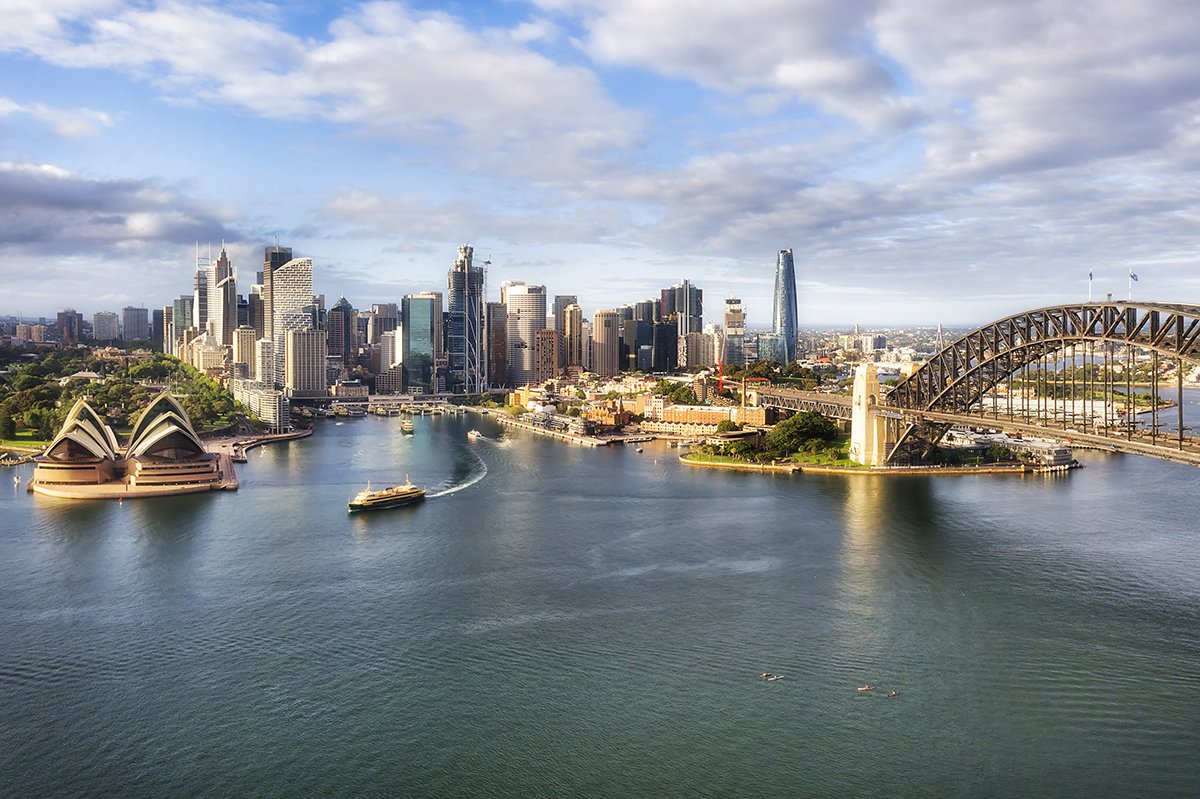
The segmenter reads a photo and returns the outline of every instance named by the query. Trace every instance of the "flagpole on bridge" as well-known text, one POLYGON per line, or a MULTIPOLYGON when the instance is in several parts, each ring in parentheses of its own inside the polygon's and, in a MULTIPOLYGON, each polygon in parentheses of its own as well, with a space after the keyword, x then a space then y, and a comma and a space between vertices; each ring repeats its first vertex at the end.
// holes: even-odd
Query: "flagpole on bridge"
POLYGON ((1093 275, 1092 271, 1089 271, 1088 296, 1088 303, 1091 304, 1092 302, 1092 285, 1093 275))

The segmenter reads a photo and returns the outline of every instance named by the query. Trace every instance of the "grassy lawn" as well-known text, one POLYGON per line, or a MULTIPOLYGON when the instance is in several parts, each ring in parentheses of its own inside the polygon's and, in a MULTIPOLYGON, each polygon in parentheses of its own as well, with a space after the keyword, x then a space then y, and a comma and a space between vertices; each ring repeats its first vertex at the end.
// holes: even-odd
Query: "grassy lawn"
POLYGON ((868 468, 849 459, 848 453, 850 442, 849 438, 839 440, 837 449, 818 454, 812 454, 804 452, 797 453, 790 458, 794 463, 807 464, 851 468, 868 468))
POLYGON ((731 456, 717 455, 711 455, 697 452, 693 452, 683 456, 688 460, 704 462, 730 463, 733 464, 750 464, 755 462, 745 460, 731 456))
MULTIPOLYGON (((820 454, 798 453, 781 461, 823 466, 853 468, 868 468, 851 460, 847 457, 850 441, 846 439, 839 442, 838 450, 820 454)), ((687 458, 698 461, 741 464, 755 464, 759 462, 723 455, 711 455, 695 452, 688 454, 687 458)))
POLYGON ((15 439, 7 440, 0 440, 0 446, 11 447, 34 448, 43 448, 51 442, 34 438, 36 431, 17 431, 15 439))

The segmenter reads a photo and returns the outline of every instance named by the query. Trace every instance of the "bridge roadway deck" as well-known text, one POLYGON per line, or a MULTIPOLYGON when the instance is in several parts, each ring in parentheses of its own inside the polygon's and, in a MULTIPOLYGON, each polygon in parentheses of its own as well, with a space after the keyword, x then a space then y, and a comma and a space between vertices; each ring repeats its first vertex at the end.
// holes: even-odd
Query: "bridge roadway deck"
MULTIPOLYGON (((1132 439, 1115 435, 1109 436, 1049 426, 1030 421, 1014 420, 976 415, 904 410, 884 405, 875 404, 868 407, 871 412, 910 423, 923 419, 967 426, 1003 430, 1021 434, 1087 445, 1107 450, 1141 455, 1200 467, 1200 440, 1185 436, 1182 450, 1178 448, 1177 439, 1159 436, 1160 443, 1153 445, 1151 435, 1136 432, 1132 439)), ((831 418, 851 419, 853 399, 847 396, 778 388, 756 390, 761 404, 796 411, 818 411, 831 418)))
POLYGON ((817 411, 828 417, 838 419, 851 419, 853 399, 849 396, 782 388, 754 389, 753 391, 759 398, 759 404, 795 411, 817 411))
POLYGON ((1178 447, 1178 439, 1159 435, 1158 440, 1165 443, 1153 444, 1150 434, 1135 433, 1132 440, 1117 435, 1109 436, 1082 432, 1075 429, 1062 429, 1032 422, 967 414, 954 414, 926 411, 905 411, 881 405, 872 405, 869 410, 893 417, 901 413, 906 421, 927 420, 974 427, 1009 431, 1037 437, 1095 446, 1102 449, 1146 456, 1200 467, 1200 442, 1191 437, 1184 437, 1182 451, 1178 447))

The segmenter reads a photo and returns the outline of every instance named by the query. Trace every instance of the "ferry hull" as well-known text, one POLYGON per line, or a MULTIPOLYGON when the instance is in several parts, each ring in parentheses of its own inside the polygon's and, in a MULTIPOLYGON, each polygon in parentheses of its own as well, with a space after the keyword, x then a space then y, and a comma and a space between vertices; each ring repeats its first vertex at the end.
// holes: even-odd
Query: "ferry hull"
POLYGON ((403 497, 396 497, 370 502, 358 503, 351 501, 348 505, 349 511, 356 512, 388 509, 406 505, 421 501, 425 498, 424 491, 420 495, 403 497))

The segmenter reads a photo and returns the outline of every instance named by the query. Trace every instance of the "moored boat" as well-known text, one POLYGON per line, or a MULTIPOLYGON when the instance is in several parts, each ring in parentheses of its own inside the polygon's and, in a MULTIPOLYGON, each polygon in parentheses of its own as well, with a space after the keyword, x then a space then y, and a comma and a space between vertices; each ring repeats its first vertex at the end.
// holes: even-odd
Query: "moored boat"
POLYGON ((412 503, 421 500, 425 497, 426 490, 418 487, 411 483, 406 474, 406 483, 400 486, 390 487, 377 491, 371 491, 369 482, 367 489, 359 493, 348 503, 348 507, 351 512, 392 508, 412 503))

